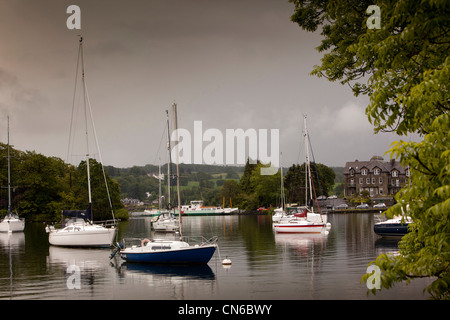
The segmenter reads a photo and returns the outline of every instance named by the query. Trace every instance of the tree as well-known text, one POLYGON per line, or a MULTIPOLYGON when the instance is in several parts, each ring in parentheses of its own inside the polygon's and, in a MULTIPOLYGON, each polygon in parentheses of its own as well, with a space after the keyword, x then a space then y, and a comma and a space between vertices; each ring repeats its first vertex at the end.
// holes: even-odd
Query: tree
POLYGON ((244 168, 244 172, 240 180, 240 186, 243 193, 253 193, 254 191, 254 187, 252 183, 251 182, 251 177, 254 173, 257 168, 259 161, 255 164, 250 163, 249 159, 248 158, 244 168))
MULTIPOLYGON (((112 218, 111 210, 124 208, 120 200, 120 188, 118 183, 112 180, 105 171, 105 176, 103 175, 102 164, 93 159, 89 159, 90 177, 91 183, 92 209, 95 220, 104 220, 112 218), (111 205, 110 206, 108 195, 108 190, 111 201, 111 205), (108 187, 108 189, 106 188, 105 179, 108 187)), ((74 173, 72 186, 70 192, 75 200, 72 207, 64 209, 76 209, 87 208, 89 203, 88 194, 88 185, 86 161, 82 161, 76 169, 74 173)))
POLYGON ((281 204, 280 197, 281 192, 280 181, 281 183, 280 171, 272 175, 261 175, 261 168, 268 167, 271 165, 265 165, 259 162, 252 164, 248 161, 247 162, 244 171, 239 183, 240 192, 239 203, 239 207, 245 210, 256 210, 258 207, 263 206, 267 207, 279 205, 281 204))
POLYGON ((63 187, 66 165, 61 159, 54 157, 47 157, 43 155, 28 151, 20 156, 20 162, 16 170, 19 178, 15 181, 18 187, 15 199, 17 210, 26 218, 39 215, 43 215, 51 219, 56 216, 60 208, 59 204, 61 200, 60 192, 63 187))
POLYGON ((252 188, 256 194, 259 206, 269 207, 274 206, 280 206, 281 204, 280 195, 281 197, 281 181, 280 170, 278 170, 276 174, 268 175, 261 175, 261 168, 268 167, 271 165, 264 165, 258 162, 256 169, 254 170, 250 180, 251 182, 252 188))
MULTIPOLYGON (((423 138, 421 142, 406 142, 401 140, 392 144, 389 154, 399 158, 402 165, 410 167, 412 182, 396 195, 397 204, 385 212, 389 216, 396 214, 408 214, 414 221, 410 232, 399 242, 399 256, 383 254, 374 262, 383 272, 381 279, 383 288, 390 288, 397 282, 410 280, 419 277, 429 277, 435 280, 426 288, 433 299, 450 299, 450 277, 449 273, 450 259, 450 224, 448 220, 450 209, 450 144, 449 94, 450 60, 448 53, 450 44, 450 3, 445 0, 424 1, 408 0, 396 1, 380 0, 376 3, 381 12, 380 29, 371 29, 366 26, 369 15, 365 11, 374 1, 338 0, 329 1, 319 0, 290 0, 295 6, 295 12, 290 19, 308 31, 315 31, 321 26, 323 39, 317 51, 324 52, 321 66, 315 66, 311 74, 350 85, 355 95, 365 94, 370 97, 370 102, 365 111, 376 132, 389 131, 402 135, 417 133, 423 138)), ((367 279, 369 275, 365 275, 362 280, 367 279)))
MULTIPOLYGON (((301 165, 293 165, 288 170, 284 180, 284 184, 287 195, 287 200, 290 202, 296 202, 305 204, 305 162, 301 165)), ((328 196, 334 185, 335 173, 331 168, 319 163, 312 162, 310 164, 313 181, 314 191, 317 197, 321 195, 325 195, 328 196)))
POLYGON ((301 168, 301 166, 297 164, 293 164, 288 170, 284 179, 284 185, 286 193, 286 199, 288 203, 293 203, 298 202, 304 204, 305 198, 305 174, 304 163, 301 168))
POLYGON ((236 203, 240 200, 239 199, 241 192, 241 190, 239 184, 236 180, 225 180, 225 181, 222 186, 221 190, 221 194, 224 199, 225 197, 225 201, 227 202, 231 199, 233 200, 232 201, 236 203))

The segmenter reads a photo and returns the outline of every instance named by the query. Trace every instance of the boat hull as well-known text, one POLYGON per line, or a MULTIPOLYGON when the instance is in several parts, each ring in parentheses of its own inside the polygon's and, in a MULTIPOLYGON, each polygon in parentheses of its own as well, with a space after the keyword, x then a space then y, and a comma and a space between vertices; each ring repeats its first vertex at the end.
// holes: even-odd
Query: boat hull
POLYGON ((272 225, 275 232, 280 233, 320 233, 325 229, 326 225, 322 223, 320 224, 302 223, 277 223, 272 225))
POLYGON ((120 252, 120 257, 128 262, 156 264, 206 264, 209 262, 216 250, 216 245, 208 245, 204 246, 194 246, 172 250, 149 251, 131 250, 127 249, 120 252))
POLYGON ((25 222, 21 219, 4 219, 4 220, 0 222, 0 232, 20 232, 24 230, 25 222))
POLYGON ((374 225, 374 232, 378 235, 384 237, 401 237, 407 234, 408 232, 408 224, 396 223, 379 223, 374 225))
POLYGON ((116 232, 116 228, 99 228, 99 230, 90 230, 70 231, 56 230, 49 232, 49 243, 56 246, 75 247, 110 247, 113 241, 116 232))

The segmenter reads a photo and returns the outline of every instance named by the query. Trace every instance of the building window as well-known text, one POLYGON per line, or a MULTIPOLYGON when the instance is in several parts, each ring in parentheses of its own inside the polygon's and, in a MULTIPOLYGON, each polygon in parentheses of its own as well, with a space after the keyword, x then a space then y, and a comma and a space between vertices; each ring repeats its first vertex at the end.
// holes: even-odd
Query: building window
POLYGON ((366 178, 366 184, 370 184, 370 178, 366 178))
POLYGON ((376 181, 374 177, 372 179, 372 184, 375 184, 375 180, 376 181))
POLYGON ((394 170, 393 172, 392 170, 392 177, 397 177, 398 175, 398 171, 394 170))
POLYGON ((409 177, 410 175, 410 170, 408 167, 405 172, 406 176, 409 177))
POLYGON ((398 179, 396 179, 396 186, 399 187, 400 185, 400 180, 398 179))
POLYGON ((350 170, 350 175, 353 176, 354 176, 354 170, 350 170))
POLYGON ((382 184, 383 182, 383 178, 381 177, 379 177, 379 184, 382 184))
POLYGON ((353 187, 354 183, 354 179, 352 177, 350 180, 350 183, 353 187))
POLYGON ((380 173, 380 169, 379 168, 375 168, 374 171, 374 175, 379 175, 380 173))
POLYGON ((367 175, 368 171, 367 169, 362 169, 361 172, 362 175, 367 175))
POLYGON ((379 188, 379 194, 382 195, 383 193, 383 188, 379 188))
POLYGON ((363 178, 359 178, 359 184, 363 184, 363 178))

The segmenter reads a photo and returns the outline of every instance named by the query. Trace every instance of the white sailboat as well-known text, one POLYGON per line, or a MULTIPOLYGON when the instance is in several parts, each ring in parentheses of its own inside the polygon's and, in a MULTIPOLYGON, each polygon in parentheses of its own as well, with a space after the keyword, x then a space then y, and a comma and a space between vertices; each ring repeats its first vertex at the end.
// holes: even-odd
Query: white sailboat
POLYGON ((273 224, 274 231, 278 233, 320 233, 328 230, 332 226, 327 221, 327 216, 320 213, 315 213, 312 204, 308 208, 308 204, 312 202, 315 195, 312 186, 312 177, 310 165, 309 148, 309 140, 306 122, 307 116, 304 114, 304 127, 305 153, 306 157, 305 184, 306 193, 305 198, 306 206, 301 208, 295 213, 282 216, 275 222, 273 224))
MULTIPOLYGON (((281 160, 280 170, 281 170, 280 174, 281 186, 280 184, 281 192, 281 197, 280 195, 281 201, 281 205, 280 207, 275 209, 274 212, 272 216, 272 221, 273 223, 277 223, 281 221, 281 219, 286 217, 287 216, 285 199, 284 184, 283 178, 284 180, 283 171, 282 162, 281 160)), ((282 158, 282 152, 279 157, 282 158)))
POLYGON ((178 232, 180 227, 179 220, 175 216, 174 211, 171 207, 171 193, 170 188, 171 170, 170 172, 171 166, 171 155, 170 136, 169 119, 169 115, 168 110, 166 110, 167 124, 167 130, 168 134, 167 138, 168 140, 167 144, 168 148, 168 172, 167 176, 168 188, 168 200, 169 206, 168 211, 161 211, 154 221, 152 223, 152 227, 155 231, 160 232, 178 232))
MULTIPOLYGON (((82 247, 108 247, 112 245, 114 237, 116 233, 116 221, 113 214, 113 220, 105 222, 104 224, 97 223, 93 223, 92 207, 91 186, 89 158, 87 119, 88 107, 92 118, 92 113, 90 109, 89 101, 87 95, 83 57, 83 38, 80 36, 79 47, 79 52, 78 59, 81 59, 82 87, 84 94, 84 99, 86 134, 86 162, 87 172, 89 205, 86 210, 63 210, 62 214, 67 218, 64 225, 58 229, 53 226, 47 226, 46 229, 49 235, 49 244, 57 246, 82 247)), ((109 198, 109 193, 108 186, 106 185, 108 196, 109 198)), ((111 198, 109 202, 111 206, 111 198)), ((77 67, 79 62, 78 60, 77 67)))
MULTIPOLYGON (((196 237, 195 242, 184 241, 181 232, 181 207, 179 175, 178 158, 178 136, 177 139, 176 150, 177 158, 176 162, 177 170, 177 183, 178 209, 180 228, 180 240, 152 239, 124 239, 122 244, 111 254, 111 259, 118 251, 122 259, 128 262, 133 262, 155 264, 207 264, 214 254, 217 247, 217 237, 213 237, 209 239, 205 239, 202 237, 196 237)), ((177 127, 176 104, 173 104, 175 131, 177 127)))
POLYGON ((24 230, 25 224, 25 220, 18 217, 18 215, 12 212, 11 195, 11 185, 10 162, 10 154, 9 131, 9 115, 8 117, 8 136, 7 134, 8 154, 7 158, 8 160, 8 213, 0 222, 0 232, 20 232, 24 230))

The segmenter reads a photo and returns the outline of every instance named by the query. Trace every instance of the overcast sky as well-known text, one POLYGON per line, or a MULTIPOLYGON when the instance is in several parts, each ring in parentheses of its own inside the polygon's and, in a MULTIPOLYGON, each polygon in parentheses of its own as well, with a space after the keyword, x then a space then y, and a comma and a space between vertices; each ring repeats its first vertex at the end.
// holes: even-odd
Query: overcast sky
POLYGON ((166 117, 165 110, 177 102, 179 126, 193 132, 194 121, 202 121, 204 130, 215 127, 225 134, 225 129, 279 129, 283 166, 304 161, 302 154, 303 114, 307 114, 315 161, 331 166, 344 166, 346 161, 367 160, 373 155, 383 155, 397 137, 391 134, 375 134, 364 113, 368 98, 354 98, 349 87, 309 75, 315 64, 319 64, 321 55, 314 50, 320 43, 320 35, 307 33, 289 19, 295 7, 286 0, 128 0, 65 1, 59 0, 0 0, 0 141, 6 142, 7 125, 6 114, 10 113, 10 139, 15 148, 67 159, 79 35, 83 33, 86 78, 103 164, 129 168, 134 165, 157 164, 160 156, 162 162, 166 162, 164 133, 166 117), (81 9, 81 30, 70 30, 66 27, 67 7, 76 3, 81 9))

